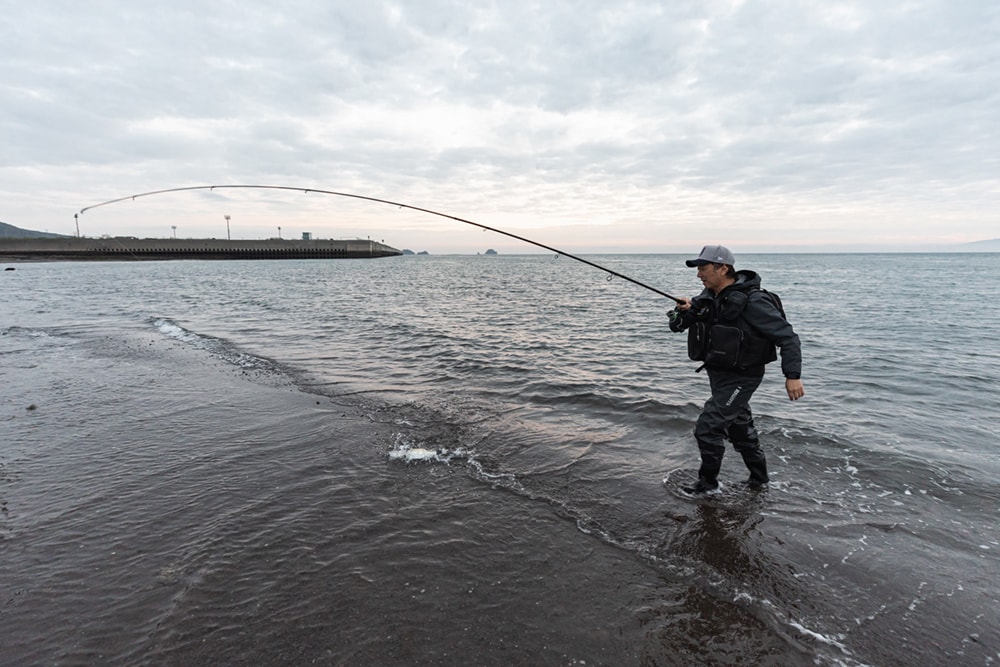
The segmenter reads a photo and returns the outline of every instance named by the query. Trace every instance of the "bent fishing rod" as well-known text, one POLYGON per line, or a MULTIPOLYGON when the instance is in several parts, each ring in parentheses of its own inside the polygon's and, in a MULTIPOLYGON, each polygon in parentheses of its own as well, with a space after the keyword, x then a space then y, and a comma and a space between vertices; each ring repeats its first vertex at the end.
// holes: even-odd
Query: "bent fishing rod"
POLYGON ((226 185, 208 185, 181 187, 146 192, 110 200, 82 208, 77 215, 82 215, 87 211, 100 207, 149 196, 170 193, 203 190, 228 189, 258 189, 292 191, 344 197, 385 204, 442 217, 467 224, 533 245, 580 262, 637 285, 679 303, 683 304, 684 300, 620 273, 588 260, 524 237, 470 220, 425 208, 394 201, 361 195, 320 189, 273 185, 253 185, 230 184, 226 185))

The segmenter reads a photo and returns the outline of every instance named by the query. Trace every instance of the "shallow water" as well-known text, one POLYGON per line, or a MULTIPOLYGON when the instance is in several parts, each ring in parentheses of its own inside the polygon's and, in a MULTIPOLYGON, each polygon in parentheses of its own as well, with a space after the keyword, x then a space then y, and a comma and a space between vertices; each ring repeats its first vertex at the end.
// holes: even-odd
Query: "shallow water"
MULTIPOLYGON (((1000 462, 995 450, 1000 316, 975 297, 999 292, 999 255, 762 255, 740 259, 779 294, 804 343, 806 399, 788 403, 774 367, 752 402, 775 480, 764 494, 738 494, 743 464, 730 453, 722 471, 730 493, 699 505, 678 497, 661 484, 671 471, 697 465, 691 432, 708 384, 685 357, 684 338, 665 329, 666 299, 567 259, 537 256, 411 257, 367 261, 76 263, 21 264, 3 275, 5 299, 0 307, 0 379, 6 387, 0 420, 0 661, 11 664, 194 664, 643 664, 989 664, 1000 659, 997 517, 1000 462)), ((676 256, 595 256, 592 260, 677 295, 697 291, 693 275, 676 256)))

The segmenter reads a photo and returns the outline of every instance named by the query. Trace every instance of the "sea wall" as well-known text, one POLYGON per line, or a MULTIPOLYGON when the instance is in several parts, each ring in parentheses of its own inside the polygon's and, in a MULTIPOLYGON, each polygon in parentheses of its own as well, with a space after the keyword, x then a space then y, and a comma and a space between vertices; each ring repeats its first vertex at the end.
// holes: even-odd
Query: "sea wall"
POLYGON ((381 243, 369 240, 287 240, 281 239, 259 240, 179 239, 140 239, 129 237, 101 238, 101 239, 66 237, 34 239, 0 239, 0 260, 152 260, 175 259, 287 259, 322 258, 326 259, 383 257, 401 255, 401 251, 381 243))

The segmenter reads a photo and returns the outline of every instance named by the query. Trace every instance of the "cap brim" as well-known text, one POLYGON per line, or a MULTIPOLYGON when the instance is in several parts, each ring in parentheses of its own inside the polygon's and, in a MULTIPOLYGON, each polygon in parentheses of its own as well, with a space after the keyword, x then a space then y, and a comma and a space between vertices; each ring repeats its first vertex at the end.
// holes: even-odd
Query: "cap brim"
POLYGON ((686 265, 692 268, 703 265, 713 263, 709 261, 702 259, 696 259, 692 260, 686 260, 686 265))

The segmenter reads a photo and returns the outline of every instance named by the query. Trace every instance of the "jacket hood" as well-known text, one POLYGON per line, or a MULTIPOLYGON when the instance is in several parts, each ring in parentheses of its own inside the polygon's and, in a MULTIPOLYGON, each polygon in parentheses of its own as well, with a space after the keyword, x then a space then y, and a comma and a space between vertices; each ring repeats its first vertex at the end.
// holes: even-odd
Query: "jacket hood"
POLYGON ((710 290, 706 288, 696 297, 692 300, 699 302, 713 301, 732 291, 736 291, 748 293, 760 289, 761 278, 756 272, 749 270, 741 270, 736 272, 736 282, 724 288, 720 294, 716 295, 710 290))
POLYGON ((761 279, 759 275, 755 272, 750 270, 741 270, 736 272, 736 282, 729 288, 741 291, 748 291, 760 289, 761 279))

